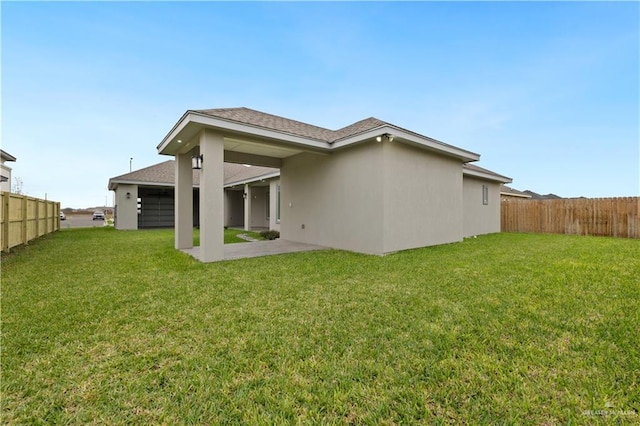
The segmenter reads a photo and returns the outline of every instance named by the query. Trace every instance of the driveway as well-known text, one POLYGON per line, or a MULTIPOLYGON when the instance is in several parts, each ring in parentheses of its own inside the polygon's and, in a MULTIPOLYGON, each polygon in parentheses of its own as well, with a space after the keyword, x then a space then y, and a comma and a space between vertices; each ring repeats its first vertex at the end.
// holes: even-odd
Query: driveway
POLYGON ((93 220, 91 214, 68 214, 66 219, 60 222, 60 229, 71 228, 94 227, 105 226, 106 222, 103 220, 93 220))

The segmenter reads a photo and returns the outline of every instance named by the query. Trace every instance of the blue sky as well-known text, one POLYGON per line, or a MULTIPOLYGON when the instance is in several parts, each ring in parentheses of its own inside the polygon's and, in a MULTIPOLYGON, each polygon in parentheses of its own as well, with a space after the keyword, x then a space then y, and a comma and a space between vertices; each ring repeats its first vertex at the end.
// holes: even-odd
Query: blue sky
POLYGON ((170 158, 157 155, 156 146, 187 109, 243 106, 333 129, 372 116, 482 155, 477 164, 513 178, 514 188, 571 197, 640 196, 640 138, 639 107, 640 7, 637 2, 595 3, 570 2, 338 3, 99 2, 79 3, 2 2, 2 148, 19 159, 9 164, 29 195, 61 201, 63 207, 86 207, 113 203, 107 179, 128 172, 130 157, 136 170, 170 158))

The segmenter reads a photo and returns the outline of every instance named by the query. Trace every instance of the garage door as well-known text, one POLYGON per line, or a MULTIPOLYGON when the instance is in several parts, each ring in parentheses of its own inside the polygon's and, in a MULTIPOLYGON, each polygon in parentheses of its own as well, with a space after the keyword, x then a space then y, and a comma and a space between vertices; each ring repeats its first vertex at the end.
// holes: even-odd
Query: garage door
POLYGON ((151 228, 169 228, 174 226, 174 200, 173 193, 171 190, 171 194, 141 194, 140 209, 138 217, 138 229, 151 228))

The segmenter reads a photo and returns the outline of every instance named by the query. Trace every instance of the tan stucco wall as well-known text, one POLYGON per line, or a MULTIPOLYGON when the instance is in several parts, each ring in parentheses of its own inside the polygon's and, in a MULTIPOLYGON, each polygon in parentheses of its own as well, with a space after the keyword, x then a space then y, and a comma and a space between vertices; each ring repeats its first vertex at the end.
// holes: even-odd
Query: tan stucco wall
POLYGON ((498 183, 466 175, 463 179, 464 213, 464 220, 463 225, 464 237, 500 232, 500 184, 498 183), (489 189, 488 204, 484 206, 482 188, 485 184, 489 189))
POLYGON ((382 154, 382 144, 368 143, 346 148, 328 155, 304 153, 284 159, 281 171, 281 238, 296 241, 367 253, 378 254, 383 251, 382 232, 383 205, 382 154))
POLYGON ((384 212, 384 253, 401 250, 453 242, 462 240, 462 163, 458 160, 441 156, 403 143, 384 143, 384 191, 385 195, 384 212))
POLYGON ((305 153, 284 160, 281 171, 282 191, 282 238, 367 253, 380 254, 413 248, 460 241, 463 235, 462 163, 458 160, 439 155, 401 143, 384 142, 364 144, 338 151, 326 156, 305 153))
POLYGON ((134 230, 138 229, 137 199, 138 197, 138 185, 124 184, 119 184, 115 191, 116 221, 116 228, 120 230, 134 230), (128 192, 130 193, 130 198, 125 197, 128 192))

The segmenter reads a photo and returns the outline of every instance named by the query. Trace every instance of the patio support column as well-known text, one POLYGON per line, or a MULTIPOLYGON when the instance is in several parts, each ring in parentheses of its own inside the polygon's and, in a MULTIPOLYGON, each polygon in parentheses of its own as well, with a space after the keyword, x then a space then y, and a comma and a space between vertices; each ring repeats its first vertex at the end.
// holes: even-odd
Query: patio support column
POLYGON ((202 166, 200 178, 200 260, 205 263, 224 259, 224 182, 223 178, 224 144, 223 137, 209 130, 204 130, 200 135, 200 153, 202 157, 202 166))
POLYGON ((252 200, 251 188, 249 184, 245 184, 244 187, 244 231, 250 231, 251 225, 251 198, 252 200))
POLYGON ((174 207, 175 213, 175 249, 187 249, 193 247, 193 175, 191 163, 191 152, 184 154, 179 154, 175 156, 175 203, 174 207))

